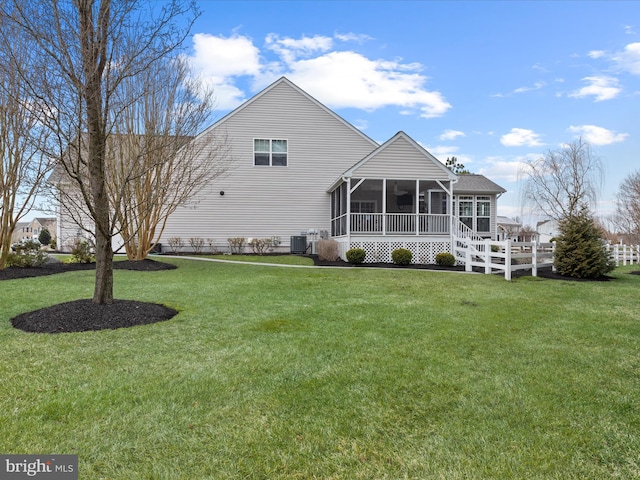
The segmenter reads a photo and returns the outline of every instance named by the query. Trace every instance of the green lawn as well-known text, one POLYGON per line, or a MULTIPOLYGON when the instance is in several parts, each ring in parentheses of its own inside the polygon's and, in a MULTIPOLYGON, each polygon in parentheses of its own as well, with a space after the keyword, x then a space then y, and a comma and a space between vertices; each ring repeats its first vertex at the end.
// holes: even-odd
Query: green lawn
POLYGON ((0 453, 78 453, 81 479, 467 479, 471 478, 524 479, 640 478, 640 276, 627 274, 639 267, 617 268, 614 281, 589 283, 523 278, 508 282, 501 276, 391 269, 303 269, 170 259, 179 269, 161 272, 115 271, 116 298, 163 303, 181 312, 169 322, 121 330, 53 335, 29 334, 12 329, 8 320, 19 313, 92 295, 93 271, 0 282, 0 453))

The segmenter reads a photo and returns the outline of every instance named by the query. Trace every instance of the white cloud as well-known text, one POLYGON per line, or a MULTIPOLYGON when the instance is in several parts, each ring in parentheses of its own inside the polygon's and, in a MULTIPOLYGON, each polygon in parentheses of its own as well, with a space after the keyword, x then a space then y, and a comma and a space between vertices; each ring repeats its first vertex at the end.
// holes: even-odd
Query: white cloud
POLYGON ((455 146, 444 146, 440 145, 433 147, 423 147, 428 151, 437 158, 443 163, 446 161, 446 158, 452 155, 458 157, 455 155, 459 148, 455 146))
POLYGON ((602 50, 593 50, 589 52, 588 51, 588 56, 594 59, 600 58, 604 56, 605 56, 605 52, 602 50))
POLYGON ((632 43, 625 46, 624 50, 613 55, 613 59, 618 67, 634 75, 640 75, 640 41, 635 43, 632 43))
POLYGON ((594 145, 606 145, 624 141, 628 134, 624 133, 618 133, 599 126, 591 125, 582 125, 578 126, 570 126, 569 131, 575 134, 583 139, 587 142, 594 145))
POLYGON ((232 81, 233 77, 245 75, 254 76, 260 74, 261 68, 259 51, 253 44, 250 38, 241 36, 223 37, 218 37, 207 34, 195 34, 193 38, 193 55, 189 58, 192 66, 197 75, 201 78, 206 86, 213 87, 217 103, 217 108, 224 110, 236 107, 246 98, 244 92, 235 86, 232 81))
POLYGON ((524 93, 530 91, 538 90, 546 86, 546 82, 535 82, 533 86, 523 87, 516 88, 513 93, 524 93))
POLYGON ((287 37, 281 38, 276 34, 270 33, 266 38, 266 47, 276 53, 287 63, 292 63, 299 57, 308 57, 318 52, 325 52, 329 50, 333 47, 333 38, 324 36, 303 37, 299 39, 295 39, 287 37))
POLYGON ((635 35, 636 33, 632 25, 625 25, 623 26, 625 33, 626 34, 631 35, 635 35))
POLYGON ((545 145, 540 140, 540 135, 531 130, 519 128, 512 128, 510 133, 506 134, 501 137, 500 142, 505 146, 511 147, 514 146, 525 146, 532 147, 545 145))
POLYGON ((418 67, 414 64, 402 64, 396 61, 372 60, 352 51, 335 51, 312 59, 299 61, 291 65, 288 77, 318 99, 334 108, 355 107, 371 111, 386 106, 399 106, 414 112, 419 112, 419 116, 426 118, 441 116, 452 107, 439 91, 427 91, 424 87, 427 78, 416 71, 418 67))
POLYGON ((304 37, 297 39, 270 34, 265 39, 265 50, 261 52, 254 44, 252 38, 235 35, 229 38, 200 34, 194 35, 194 52, 190 58, 195 70, 208 86, 213 86, 221 109, 236 107, 245 95, 236 85, 244 77, 248 77, 255 88, 264 87, 280 76, 285 75, 320 101, 333 108, 349 107, 372 110, 388 106, 399 107, 403 113, 427 118, 441 116, 452 107, 440 92, 425 88, 428 78, 421 73, 423 66, 418 63, 405 63, 401 60, 371 59, 355 51, 335 49, 336 41, 362 41, 370 37, 350 33, 338 35, 334 38, 323 36, 304 37), (264 58, 269 53, 272 59, 264 58))
POLYGON ((606 76, 592 76, 581 79, 590 84, 568 95, 571 97, 575 97, 580 98, 590 96, 594 96, 596 102, 613 99, 623 90, 618 86, 619 82, 617 78, 606 76))
POLYGON ((445 130, 439 137, 439 139, 443 141, 446 140, 454 140, 458 137, 462 137, 466 136, 464 132, 456 130, 445 130))
POLYGON ((337 33, 334 35, 337 40, 345 42, 349 42, 354 41, 358 43, 363 43, 373 39, 370 36, 363 34, 348 33, 344 34, 337 33))
POLYGON ((509 160, 502 157, 488 157, 483 163, 485 166, 478 171, 479 174, 484 175, 499 184, 502 182, 518 182, 518 174, 524 165, 523 157, 517 157, 513 160, 509 160))

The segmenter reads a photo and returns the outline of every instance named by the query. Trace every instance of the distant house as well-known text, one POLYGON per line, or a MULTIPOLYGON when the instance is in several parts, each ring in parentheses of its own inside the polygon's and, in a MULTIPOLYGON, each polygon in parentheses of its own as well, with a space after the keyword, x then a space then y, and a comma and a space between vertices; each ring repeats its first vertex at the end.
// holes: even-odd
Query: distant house
POLYGON ((18 222, 12 236, 12 243, 22 242, 28 240, 37 240, 43 228, 47 228, 53 239, 56 235, 57 223, 56 217, 38 217, 28 222, 18 222))
POLYGON ((559 235, 559 229, 557 220, 548 219, 548 220, 541 221, 536 224, 536 229, 538 240, 539 242, 546 243, 550 242, 554 239, 559 235))
POLYGON ((454 234, 497 239, 497 199, 506 190, 482 175, 455 175, 407 134, 401 131, 380 145, 287 79, 283 77, 205 130, 192 141, 213 142, 225 137, 234 165, 226 175, 217 178, 188 205, 178 208, 169 218, 159 243, 166 245, 170 239, 181 238, 186 246, 189 238, 201 238, 218 250, 227 251, 229 237, 280 239, 278 250, 290 252, 303 235, 307 235, 305 247, 318 238, 333 238, 339 243, 341 255, 354 246, 362 247, 370 253, 366 261, 390 261, 390 251, 401 246, 412 250, 415 262, 434 263, 436 253, 451 251, 454 234))
POLYGON ((517 240, 523 225, 518 221, 505 216, 497 216, 498 234, 499 240, 517 240))

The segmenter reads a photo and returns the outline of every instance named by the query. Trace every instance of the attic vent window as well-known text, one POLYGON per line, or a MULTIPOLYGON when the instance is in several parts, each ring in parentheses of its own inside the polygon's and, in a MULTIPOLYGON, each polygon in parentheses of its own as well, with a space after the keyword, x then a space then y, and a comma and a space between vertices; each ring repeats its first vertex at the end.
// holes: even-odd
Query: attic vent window
POLYGON ((287 166, 288 160, 288 149, 287 140, 277 139, 254 139, 254 166, 287 166))

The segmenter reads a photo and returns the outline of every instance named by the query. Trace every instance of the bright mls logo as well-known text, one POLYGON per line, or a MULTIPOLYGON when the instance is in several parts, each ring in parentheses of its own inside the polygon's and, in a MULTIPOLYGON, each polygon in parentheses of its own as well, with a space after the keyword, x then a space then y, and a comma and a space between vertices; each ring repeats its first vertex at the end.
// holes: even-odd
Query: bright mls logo
POLYGON ((0 479, 5 480, 31 479, 64 480, 78 480, 78 459, 77 455, 0 455, 0 479))

